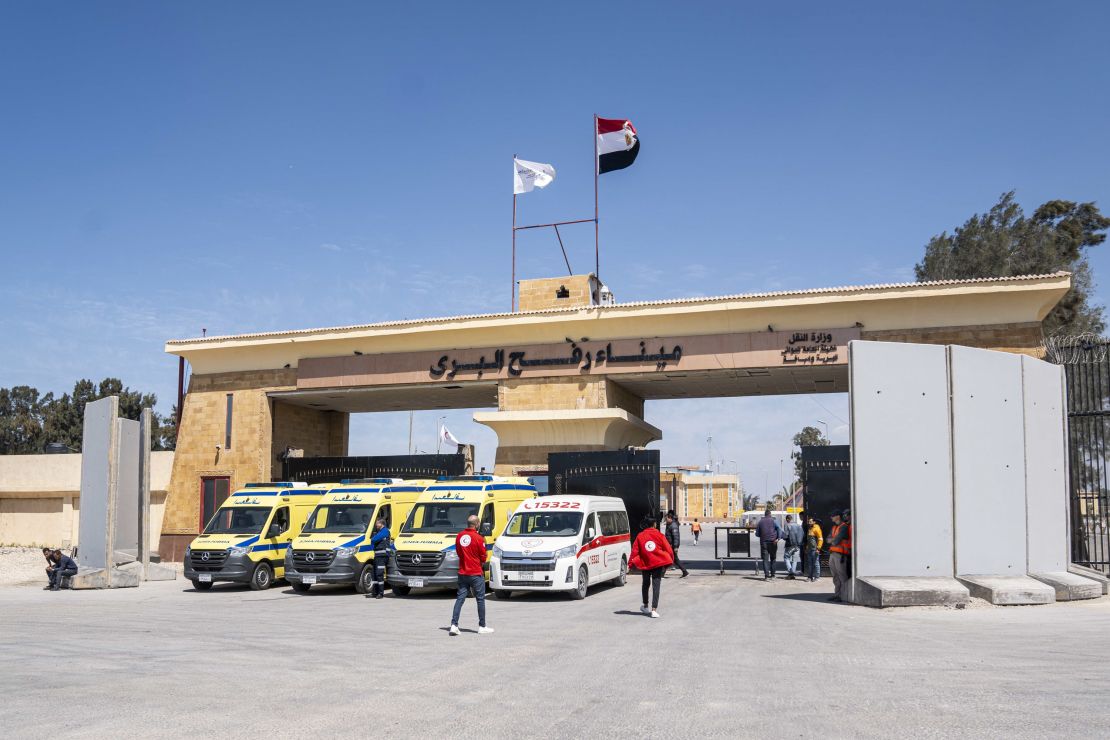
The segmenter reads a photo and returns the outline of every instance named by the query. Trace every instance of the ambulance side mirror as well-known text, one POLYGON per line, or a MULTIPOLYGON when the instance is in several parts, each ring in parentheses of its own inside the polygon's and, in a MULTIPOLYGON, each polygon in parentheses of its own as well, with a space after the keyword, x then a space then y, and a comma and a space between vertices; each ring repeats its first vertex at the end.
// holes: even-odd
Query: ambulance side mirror
POLYGON ((588 530, 588 536, 591 540, 595 538, 596 536, 596 532, 594 528, 590 527, 588 530))
POLYGON ((483 523, 480 528, 480 534, 485 537, 492 536, 492 525, 489 523, 483 523))
POLYGON ((272 523, 269 528, 267 537, 271 538, 276 537, 282 533, 280 524, 276 523, 272 523))

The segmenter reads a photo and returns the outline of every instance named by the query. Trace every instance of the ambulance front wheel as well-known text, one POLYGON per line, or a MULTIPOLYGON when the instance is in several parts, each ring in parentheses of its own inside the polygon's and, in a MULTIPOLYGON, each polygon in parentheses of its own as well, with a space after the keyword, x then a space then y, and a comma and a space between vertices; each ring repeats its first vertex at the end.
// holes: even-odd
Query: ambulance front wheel
POLYGON ((372 562, 366 564, 361 570, 355 585, 356 592, 364 595, 370 593, 374 580, 374 571, 372 562))
POLYGON ((628 570, 627 561, 623 556, 622 558, 620 568, 620 572, 618 576, 615 580, 616 586, 624 586, 627 582, 627 574, 628 570))
POLYGON ((191 582, 194 589, 198 591, 205 591, 211 589, 213 584, 212 582, 202 582, 198 580, 192 580, 191 582))
POLYGON ((392 585, 392 590, 395 595, 400 596, 408 596, 411 591, 410 587, 406 585, 392 585))
POLYGON ((265 590, 269 588, 273 581, 273 572, 271 568, 268 564, 263 562, 258 564, 255 568, 251 577, 250 586, 252 590, 265 590))
POLYGON ((579 569, 578 576, 578 581, 575 589, 571 591, 571 599, 578 600, 584 599, 587 594, 588 588, 588 573, 586 565, 582 565, 579 569))

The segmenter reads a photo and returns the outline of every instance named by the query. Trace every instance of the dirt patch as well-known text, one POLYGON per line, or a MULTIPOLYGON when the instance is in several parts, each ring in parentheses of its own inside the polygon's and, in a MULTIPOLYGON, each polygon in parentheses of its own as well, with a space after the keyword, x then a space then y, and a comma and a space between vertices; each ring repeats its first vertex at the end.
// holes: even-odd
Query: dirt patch
POLYGON ((45 572, 46 564, 40 548, 4 547, 0 549, 0 586, 7 586, 46 585, 47 579, 45 572))

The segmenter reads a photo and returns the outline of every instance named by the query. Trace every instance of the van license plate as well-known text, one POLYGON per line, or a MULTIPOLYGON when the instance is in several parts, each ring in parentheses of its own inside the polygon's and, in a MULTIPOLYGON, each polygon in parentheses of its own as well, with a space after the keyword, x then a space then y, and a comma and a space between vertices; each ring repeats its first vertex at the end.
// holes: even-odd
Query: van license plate
POLYGON ((305 575, 301 578, 303 579, 303 583, 307 585, 314 584, 317 582, 317 575, 305 575))
POLYGON ((198 574, 198 582, 212 582, 212 574, 208 573, 203 574, 198 574))
POLYGON ((522 571, 516 574, 519 580, 527 581, 531 581, 536 580, 536 576, 535 572, 522 571))
POLYGON ((408 587, 413 588, 420 588, 424 587, 424 580, 416 578, 408 578, 407 583, 408 587))

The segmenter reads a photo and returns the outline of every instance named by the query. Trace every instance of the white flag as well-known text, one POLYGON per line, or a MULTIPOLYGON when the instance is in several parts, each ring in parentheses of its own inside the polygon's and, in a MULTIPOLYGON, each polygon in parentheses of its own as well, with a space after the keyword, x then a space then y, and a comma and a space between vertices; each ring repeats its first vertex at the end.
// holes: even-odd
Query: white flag
POLYGON ((446 426, 441 424, 440 431, 440 436, 441 442, 457 445, 463 444, 449 431, 446 426))
POLYGON ((536 188, 544 188, 553 181, 556 173, 554 167, 549 164, 533 162, 514 158, 514 168, 513 191, 515 195, 529 192, 536 188))

